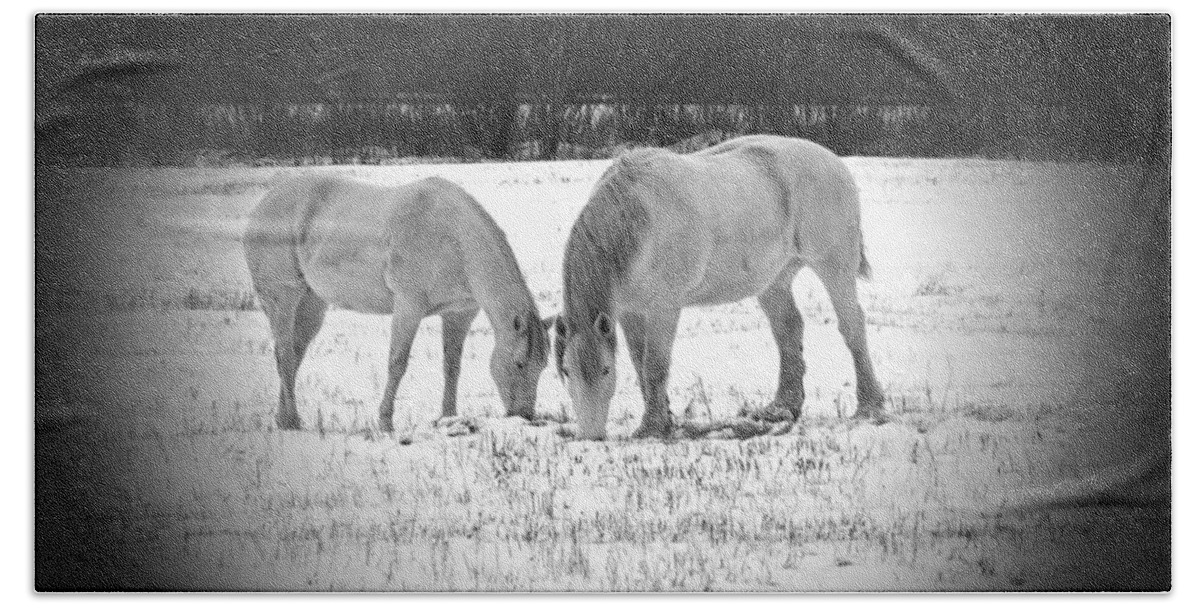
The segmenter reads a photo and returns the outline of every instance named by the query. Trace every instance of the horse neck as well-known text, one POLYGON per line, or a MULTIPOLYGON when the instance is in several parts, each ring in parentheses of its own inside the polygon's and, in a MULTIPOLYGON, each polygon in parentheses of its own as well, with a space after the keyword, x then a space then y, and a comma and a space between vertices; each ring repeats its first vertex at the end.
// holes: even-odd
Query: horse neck
POLYGON ((579 331, 593 323, 599 313, 605 313, 612 317, 614 305, 613 292, 616 282, 615 269, 610 265, 582 259, 570 259, 574 256, 569 256, 564 273, 564 316, 571 331, 579 331))
POLYGON ((649 223, 648 213, 637 197, 627 192, 628 186, 620 174, 620 160, 595 191, 574 225, 568 240, 563 269, 564 293, 564 314, 570 330, 577 331, 592 323, 601 312, 613 316, 615 290, 633 262, 649 223))
MULTIPOLYGON (((492 247, 478 249, 469 247, 464 248, 468 279, 473 296, 484 312, 495 331, 510 328, 515 316, 525 317, 529 311, 536 310, 536 305, 507 242, 501 236, 492 247)), ((480 238, 476 237, 475 243, 485 242, 480 238)))

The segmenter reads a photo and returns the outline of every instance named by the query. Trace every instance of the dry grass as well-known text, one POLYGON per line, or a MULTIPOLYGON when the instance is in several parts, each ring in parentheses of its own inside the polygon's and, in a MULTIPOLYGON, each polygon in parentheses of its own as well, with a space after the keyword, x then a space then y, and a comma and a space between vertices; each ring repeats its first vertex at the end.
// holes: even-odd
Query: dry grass
MULTIPOLYGON (((248 285, 235 230, 274 169, 99 175, 104 191, 129 205, 111 205, 113 235, 139 229, 140 239, 109 237, 100 270, 66 299, 91 311, 61 365, 75 374, 61 403, 38 402, 39 434, 54 423, 56 448, 44 457, 106 483, 88 486, 90 508, 113 517, 87 521, 121 559, 87 572, 106 585, 167 588, 337 590, 767 590, 1080 588, 1115 580, 1097 545, 1124 551, 1165 528, 1156 515, 1133 513, 1011 514, 1003 510, 1007 493, 1044 479, 1086 474, 1050 458, 1073 432, 1055 421, 1077 385, 1108 363, 1065 366, 1088 319, 1080 294, 1095 272, 1084 241, 1068 234, 1062 265, 1024 259, 1019 235, 1029 230, 1009 192, 1049 199, 1070 202, 1078 182, 1111 191, 1125 174, 1100 167, 1082 181, 1073 167, 989 163, 855 160, 862 183, 868 251, 879 278, 862 288, 874 358, 897 421, 880 427, 845 420, 854 407, 853 375, 826 297, 810 275, 794 288, 805 319, 809 370, 805 415, 794 426, 769 414, 777 364, 764 318, 750 301, 685 314, 680 324, 670 397, 687 433, 667 442, 625 440, 641 414, 638 392, 622 353, 610 442, 575 442, 566 392, 547 371, 534 424, 503 418, 485 368, 492 334, 481 317, 468 340, 456 422, 432 425, 440 400, 440 339, 436 321, 422 326, 397 407, 397 434, 384 436, 373 429, 384 373, 387 320, 332 311, 300 374, 298 393, 307 431, 277 432, 272 423, 277 391, 270 336, 248 285), (998 249, 967 234, 982 214, 1011 241, 998 249), (990 197, 963 211, 956 205, 984 194, 990 197)), ((484 200, 506 230, 543 312, 553 312, 560 297, 557 259, 569 222, 604 163, 390 167, 364 176, 397 182, 447 170, 484 200)))

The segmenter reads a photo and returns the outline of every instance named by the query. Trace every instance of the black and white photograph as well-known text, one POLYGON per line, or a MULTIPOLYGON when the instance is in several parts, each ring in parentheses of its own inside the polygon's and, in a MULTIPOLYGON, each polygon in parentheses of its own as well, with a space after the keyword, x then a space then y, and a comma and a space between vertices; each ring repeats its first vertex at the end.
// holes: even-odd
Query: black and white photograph
POLYGON ((1172 590, 1172 285, 1173 15, 1163 12, 961 13, 28 13, 33 45, 32 591, 40 592, 405 592, 564 593, 1167 592, 1172 590))

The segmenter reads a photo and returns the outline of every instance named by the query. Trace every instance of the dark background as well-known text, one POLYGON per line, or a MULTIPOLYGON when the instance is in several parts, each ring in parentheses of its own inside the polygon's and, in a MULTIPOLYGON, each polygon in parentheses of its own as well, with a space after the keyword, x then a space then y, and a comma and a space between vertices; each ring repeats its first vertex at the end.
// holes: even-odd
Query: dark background
MULTIPOLYGON (((1098 303, 1116 309, 1114 325, 1096 329, 1140 362, 1121 394, 1080 397, 1119 402, 1126 421, 1087 420, 1093 432, 1080 434, 1081 451, 1124 449, 1153 455, 1154 483, 1169 485, 1170 353, 1171 22, 1167 15, 806 15, 470 16, 440 15, 338 16, 41 16, 35 24, 35 332, 36 400, 69 404, 88 388, 72 381, 71 340, 46 337, 86 335, 91 320, 67 307, 77 279, 104 242, 86 237, 87 216, 105 212, 70 205, 78 167, 277 165, 540 159, 609 157, 629 145, 663 145, 693 150, 737 134, 767 132, 811 138, 844 155, 935 156, 1134 163, 1144 168, 1139 194, 1128 199, 1129 227, 1111 249, 1114 291, 1132 304, 1098 303)), ((107 511, 98 498, 106 484, 81 472, 103 467, 86 445, 63 442, 73 429, 35 418, 36 496, 36 584, 39 589, 111 589, 102 572, 135 568, 103 535, 130 515, 107 511)), ((1101 588, 1170 588, 1168 531, 1138 560, 1114 553, 1114 572, 1138 568, 1139 576, 1095 582, 1101 588)))
POLYGON ((39 161, 72 166, 377 163, 412 156, 463 159, 541 159, 606 157, 625 144, 672 145, 700 135, 699 146, 736 133, 767 132, 811 138, 842 154, 896 156, 972 156, 1072 160, 1127 160, 1142 155, 1156 113, 1169 96, 1169 20, 1166 16, 926 15, 652 15, 66 16, 44 15, 36 21, 36 118, 39 161))

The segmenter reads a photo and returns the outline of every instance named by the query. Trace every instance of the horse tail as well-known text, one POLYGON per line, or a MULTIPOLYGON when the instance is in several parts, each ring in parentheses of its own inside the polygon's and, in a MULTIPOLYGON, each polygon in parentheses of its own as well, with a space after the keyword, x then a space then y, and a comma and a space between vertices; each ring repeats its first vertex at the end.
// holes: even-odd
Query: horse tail
POLYGON ((859 233, 860 241, 859 246, 860 258, 858 270, 858 276, 867 280, 871 280, 873 276, 873 271, 865 254, 865 244, 864 244, 860 226, 859 233))

